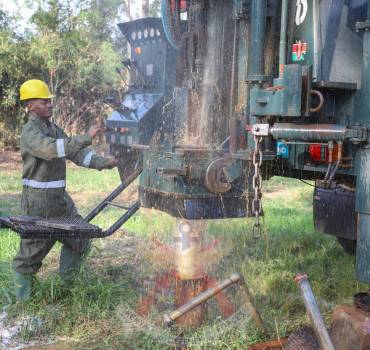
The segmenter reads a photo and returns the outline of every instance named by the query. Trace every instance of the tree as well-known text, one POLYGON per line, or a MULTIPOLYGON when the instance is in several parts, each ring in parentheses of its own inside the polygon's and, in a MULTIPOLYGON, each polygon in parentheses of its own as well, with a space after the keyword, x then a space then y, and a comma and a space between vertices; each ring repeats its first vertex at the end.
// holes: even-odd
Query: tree
POLYGON ((142 0, 142 13, 143 17, 145 17, 149 16, 149 0, 142 0))
MULTIPOLYGON (((55 103, 55 120, 70 132, 81 132, 95 117, 104 115, 108 109, 104 102, 105 97, 117 94, 121 88, 121 82, 116 70, 127 51, 126 41, 115 25, 124 19, 131 20, 131 0, 37 0, 38 6, 31 20, 34 29, 20 34, 17 30, 19 18, 10 17, 4 11, 0 11, 0 146, 17 146, 20 130, 24 122, 24 114, 20 106, 18 94, 20 85, 26 80, 33 78, 45 80, 50 86, 52 91, 56 96, 55 103)), ((157 14, 161 0, 143 0, 142 7, 146 15, 157 14)), ((28 0, 32 6, 36 0, 28 0)))
POLYGON ((157 17, 161 15, 160 14, 161 0, 152 0, 150 4, 149 12, 149 16, 157 17))
POLYGON ((33 77, 46 78, 46 71, 41 69, 42 63, 42 58, 36 55, 31 52, 31 46, 27 36, 22 36, 15 31, 16 25, 16 18, 9 17, 4 11, 0 11, 0 106, 0 146, 16 146, 18 143, 18 138, 21 127, 24 121, 22 112, 19 107, 20 107, 18 92, 20 85, 23 81, 33 77))
POLYGON ((55 108, 55 120, 70 132, 80 132, 98 116, 103 116, 108 108, 103 102, 105 97, 117 91, 120 82, 116 70, 122 58, 119 51, 125 51, 125 41, 113 40, 121 4, 121 0, 41 0, 31 20, 35 30, 21 35, 14 30, 17 19, 9 17, 1 10, 0 15, 0 95, 1 99, 0 112, 0 141, 3 146, 17 146, 20 129, 24 122, 23 113, 19 102, 18 91, 21 84, 27 79, 36 78, 44 80, 49 84, 53 93, 57 96, 54 102, 55 108))

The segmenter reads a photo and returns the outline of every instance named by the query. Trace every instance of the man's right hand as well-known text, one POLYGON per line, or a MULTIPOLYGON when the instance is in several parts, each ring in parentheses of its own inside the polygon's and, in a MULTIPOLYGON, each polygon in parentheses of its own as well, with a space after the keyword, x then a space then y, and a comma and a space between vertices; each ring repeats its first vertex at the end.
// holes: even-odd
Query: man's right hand
POLYGON ((88 131, 88 135, 92 138, 95 138, 98 133, 103 129, 101 124, 95 124, 93 125, 92 125, 88 131))

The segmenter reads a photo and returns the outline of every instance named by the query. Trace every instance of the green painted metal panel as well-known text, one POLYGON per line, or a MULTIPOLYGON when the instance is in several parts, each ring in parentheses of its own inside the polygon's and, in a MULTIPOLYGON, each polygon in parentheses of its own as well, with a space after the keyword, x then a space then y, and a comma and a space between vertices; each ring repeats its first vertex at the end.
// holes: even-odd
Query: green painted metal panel
POLYGON ((267 115, 276 116, 297 117, 301 116, 301 104, 302 82, 302 66, 298 64, 285 65, 284 74, 281 85, 271 89, 263 89, 255 88, 251 89, 250 108, 252 116, 263 116, 267 115))
POLYGON ((299 63, 303 65, 314 65, 314 15, 313 17, 314 9, 314 0, 299 0, 297 1, 291 1, 290 12, 290 28, 292 28, 289 34, 289 41, 287 58, 289 63, 299 63))

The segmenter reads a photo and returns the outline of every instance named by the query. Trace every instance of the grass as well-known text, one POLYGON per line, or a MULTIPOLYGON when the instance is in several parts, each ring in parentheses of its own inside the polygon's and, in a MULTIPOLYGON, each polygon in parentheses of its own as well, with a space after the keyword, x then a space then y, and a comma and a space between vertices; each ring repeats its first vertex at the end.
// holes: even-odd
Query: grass
MULTIPOLYGON (((165 243, 171 244, 175 220, 165 214, 149 210, 141 210, 125 225, 126 235, 121 230, 109 239, 96 240, 82 272, 74 281, 68 284, 62 282, 57 274, 59 245, 52 250, 39 273, 32 302, 25 305, 15 304, 12 285, 11 262, 17 250, 19 239, 15 234, 5 229, 0 230, 0 308, 7 306, 9 324, 28 315, 37 316, 43 321, 40 326, 27 328, 20 335, 24 341, 35 340, 43 341, 65 337, 71 349, 173 349, 174 338, 180 330, 165 330, 161 323, 161 315, 172 308, 173 292, 169 289, 159 298, 163 301, 157 305, 147 317, 142 317, 136 312, 142 296, 154 282, 155 276, 174 267, 174 261, 160 253, 149 237, 154 235, 165 243)), ((354 258, 344 253, 334 238, 315 232, 312 221, 312 188, 296 180, 280 178, 274 178, 265 183, 263 203, 265 212, 263 236, 257 243, 253 240, 251 227, 254 219, 218 220, 209 222, 205 238, 208 244, 215 240, 219 242, 205 267, 208 274, 221 280, 237 270, 242 273, 266 324, 271 337, 282 336, 308 323, 303 304, 292 278, 299 272, 306 271, 327 323, 336 304, 350 303, 354 293, 365 288, 354 279, 354 258)), ((267 338, 258 332, 242 307, 242 300, 234 289, 227 292, 239 310, 231 319, 222 319, 214 301, 209 302, 209 319, 206 325, 192 332, 186 331, 184 335, 191 349, 245 349, 246 345, 267 338)), ((68 170, 68 190, 76 202, 81 213, 85 213, 97 203, 111 190, 119 184, 119 175, 114 171, 98 172, 73 168, 68 170)), ((0 175, 0 212, 14 214, 19 213, 20 173, 19 168, 0 175)), ((121 212, 113 208, 107 210, 93 222, 106 228, 121 212)))

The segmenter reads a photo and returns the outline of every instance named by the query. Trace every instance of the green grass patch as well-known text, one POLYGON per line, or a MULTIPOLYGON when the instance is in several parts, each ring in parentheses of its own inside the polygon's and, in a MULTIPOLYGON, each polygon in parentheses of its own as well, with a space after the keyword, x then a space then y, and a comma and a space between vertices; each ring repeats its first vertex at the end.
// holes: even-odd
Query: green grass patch
MULTIPOLYGON (((81 274, 72 281, 65 283, 59 277, 57 271, 60 245, 56 246, 46 260, 38 276, 33 301, 25 305, 14 304, 12 281, 11 262, 17 250, 19 238, 8 230, 0 229, 0 308, 10 304, 8 308, 10 322, 25 315, 33 315, 43 320, 42 326, 21 333, 24 340, 46 339, 66 336, 75 339, 73 349, 172 349, 178 331, 165 329, 161 322, 161 315, 173 307, 173 291, 169 290, 160 297, 161 305, 156 305, 147 317, 140 317, 137 312, 140 298, 146 295, 156 277, 168 268, 158 257, 149 236, 155 235, 160 241, 173 247, 174 219, 165 214, 149 210, 140 210, 123 228, 130 233, 125 238, 121 231, 112 238, 95 241, 92 251, 81 274)), ((217 279, 222 279, 237 271, 242 273, 272 336, 284 335, 307 323, 304 307, 292 278, 299 272, 307 272, 324 317, 328 323, 335 305, 350 302, 354 293, 365 288, 354 279, 354 258, 345 253, 333 237, 323 235, 315 232, 312 221, 312 187, 295 180, 280 178, 273 178, 264 184, 264 213, 262 238, 256 243, 252 232, 253 219, 217 220, 209 222, 205 239, 206 244, 216 244, 216 260, 206 262, 206 272, 217 279)), ((265 338, 255 328, 242 306, 242 301, 234 289, 227 292, 239 311, 229 319, 222 318, 214 302, 210 302, 208 322, 205 326, 184 334, 191 349, 245 349, 246 345, 265 338)), ((89 169, 68 169, 68 190, 82 199, 76 203, 81 213, 85 213, 95 205, 103 195, 108 193, 120 183, 117 171, 94 172, 89 169)), ((20 213, 17 196, 9 202, 9 193, 16 194, 21 190, 19 173, 15 171, 5 176, 0 174, 0 210, 4 212, 20 213), (11 202, 11 210, 7 209, 11 202)), ((121 213, 120 209, 110 208, 95 219, 94 223, 102 227, 108 227, 121 213)))

